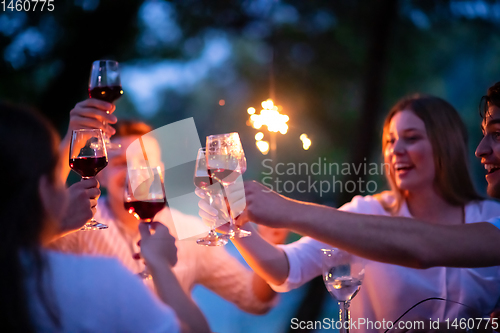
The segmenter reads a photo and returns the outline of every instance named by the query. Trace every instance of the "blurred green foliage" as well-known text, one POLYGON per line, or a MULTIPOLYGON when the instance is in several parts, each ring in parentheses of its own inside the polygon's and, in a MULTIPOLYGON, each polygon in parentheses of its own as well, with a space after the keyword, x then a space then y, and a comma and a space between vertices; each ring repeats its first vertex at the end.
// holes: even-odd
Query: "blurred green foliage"
MULTIPOLYGON (((472 1, 346 0, 330 1, 266 0, 244 1, 210 0, 156 1, 120 0, 77 0, 55 3, 55 11, 17 13, 8 11, 0 14, 0 46, 3 57, 0 63, 0 98, 33 105, 49 116, 62 133, 66 130, 69 112, 76 103, 85 98, 91 61, 102 58, 114 58, 135 71, 166 61, 183 67, 201 60, 210 43, 217 39, 227 44, 230 53, 222 62, 212 66, 202 75, 195 70, 186 74, 200 77, 187 85, 159 87, 152 96, 160 107, 147 114, 126 88, 124 97, 117 104, 117 117, 141 117, 156 127, 188 117, 194 117, 201 137, 209 134, 233 131, 241 132, 249 164, 247 178, 261 179, 264 169, 261 163, 264 158, 255 147, 255 130, 246 125, 248 106, 257 107, 272 94, 289 118, 290 131, 284 136, 278 135, 278 162, 313 163, 320 157, 332 162, 349 163, 356 160, 355 151, 369 162, 380 160, 380 128, 385 112, 402 96, 415 92, 434 94, 448 100, 459 110, 471 133, 471 151, 480 138, 477 104, 489 85, 500 80, 500 34, 500 1, 472 1), (302 150, 299 135, 306 132, 313 143, 309 151, 302 150), (374 128, 373 132, 367 132, 362 128, 374 128), (218 104, 223 98, 224 106, 218 104)), ((336 191, 320 197, 315 193, 302 194, 295 192, 289 196, 335 205, 348 199, 350 194, 341 198, 336 191)), ((484 178, 471 152, 475 180, 479 188, 484 188, 484 178)), ((281 179, 298 181, 302 176, 288 176, 281 179)), ((375 177, 381 190, 384 186, 383 177, 375 177)), ((327 179, 332 177, 323 175, 313 179, 327 179)), ((219 51, 215 48, 212 55, 216 57, 219 51)), ((125 88, 134 82, 123 82, 125 88)))

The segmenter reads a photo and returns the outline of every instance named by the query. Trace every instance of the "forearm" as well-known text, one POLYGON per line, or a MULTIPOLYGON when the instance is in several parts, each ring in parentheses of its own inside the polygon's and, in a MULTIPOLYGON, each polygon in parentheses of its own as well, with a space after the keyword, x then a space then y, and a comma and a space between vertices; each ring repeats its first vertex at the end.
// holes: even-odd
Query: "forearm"
POLYGON ((182 324, 183 332, 210 332, 208 324, 202 313, 190 297, 183 290, 169 265, 167 264, 148 264, 148 268, 150 269, 159 298, 168 305, 173 308, 182 324))
POLYGON ((264 302, 266 303, 271 301, 276 295, 276 293, 263 278, 258 275, 259 274, 254 273, 252 279, 252 290, 255 296, 259 301, 264 302))
POLYGON ((416 268, 424 268, 436 266, 480 267, 500 264, 500 252, 497 247, 500 237, 500 230, 488 223, 478 223, 448 226, 431 224, 407 218, 365 215, 344 212, 328 207, 304 203, 297 203, 301 205, 289 222, 291 229, 301 234, 309 236, 318 240, 346 250, 359 256, 378 261, 416 268))
POLYGON ((279 285, 285 282, 288 277, 289 269, 288 260, 284 251, 263 239, 254 228, 248 228, 251 229, 252 235, 247 237, 232 240, 234 244, 247 263, 254 271, 256 273, 265 280, 273 284, 279 285))

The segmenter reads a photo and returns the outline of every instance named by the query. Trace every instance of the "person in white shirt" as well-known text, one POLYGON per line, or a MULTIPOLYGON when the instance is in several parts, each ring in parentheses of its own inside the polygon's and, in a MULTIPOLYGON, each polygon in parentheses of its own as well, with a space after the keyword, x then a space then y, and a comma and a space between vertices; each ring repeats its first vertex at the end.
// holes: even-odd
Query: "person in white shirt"
MULTIPOLYGON (((450 104, 436 97, 415 95, 401 100, 390 111, 384 124, 383 151, 388 169, 386 173, 392 190, 373 196, 357 197, 339 209, 343 211, 384 216, 395 216, 419 219, 430 225, 467 225, 487 220, 500 214, 500 204, 482 199, 475 191, 468 173, 466 147, 466 130, 458 114, 450 104)), ((441 297, 458 303, 432 301, 418 306, 405 316, 405 320, 430 319, 478 318, 490 314, 498 305, 500 298, 500 276, 498 267, 475 269, 464 269, 439 267, 421 270, 367 260, 362 291, 352 300, 352 317, 355 322, 359 317, 372 321, 394 321, 408 309, 420 301, 432 297, 441 297)), ((234 241, 253 269, 271 283, 276 291, 286 291, 299 286, 316 276, 321 275, 321 249, 330 246, 307 236, 293 244, 277 247, 267 244, 256 235, 247 238, 234 241)), ((299 232, 294 223, 298 216, 305 217, 308 212, 299 212, 299 208, 309 211, 315 206, 288 200, 263 201, 279 195, 263 189, 260 185, 246 184, 247 208, 239 221, 256 217, 255 222, 275 226, 288 226, 299 232), (275 220, 276 215, 286 213, 275 220), (269 214, 274 209, 277 213, 269 214)), ((362 248, 363 244, 353 241, 348 237, 335 236, 335 241, 326 241, 325 235, 315 238, 360 254, 360 250, 352 251, 355 247, 362 248)), ((363 229, 363 223, 348 225, 344 223, 343 228, 351 229, 350 234, 360 233, 364 236, 357 239, 375 238, 370 242, 382 241, 388 236, 380 234, 376 236, 363 229)), ((215 210, 200 200, 201 214, 208 222, 215 220, 215 210)), ((308 221, 325 226, 326 221, 314 220, 308 215, 308 221)), ((406 253, 385 253, 391 257, 405 256, 406 253)), ((363 253, 367 258, 380 259, 373 254, 363 253)), ((314 237, 322 232, 318 229, 315 234, 305 233, 314 237)), ((237 197, 238 189, 233 189, 233 196, 237 197)), ((362 331, 377 331, 364 327, 362 331)), ((418 251, 431 251, 434 249, 418 249, 418 251)))
MULTIPOLYGON (((119 120, 113 127, 112 142, 120 144, 122 149, 108 151, 108 166, 99 173, 98 178, 103 187, 107 189, 107 198, 100 198, 95 218, 110 227, 100 232, 75 232, 59 239, 51 244, 52 249, 68 253, 100 255, 116 258, 132 272, 137 273, 144 271, 144 262, 136 255, 140 250, 138 243, 140 237, 137 219, 126 211, 123 204, 123 196, 127 163, 126 149, 136 139, 152 130, 150 126, 140 122, 128 120, 119 120)), ((241 264, 222 247, 207 247, 196 244, 195 239, 176 241, 178 261, 173 270, 185 292, 190 294, 195 284, 201 284, 245 311, 256 314, 267 313, 274 303, 275 293, 263 279, 241 264)), ((201 223, 199 217, 186 215, 174 209, 166 208, 156 215, 155 220, 167 225, 171 233, 175 236, 175 229, 172 217, 174 215, 176 220, 194 224, 201 223)), ((75 108, 79 110, 89 119, 96 114, 103 113, 97 106, 105 106, 105 102, 90 99, 78 104, 75 108)), ((150 143, 149 160, 161 161, 158 145, 150 143), (157 154, 152 154, 154 146, 158 148, 157 154)), ((151 280, 145 280, 146 285, 154 289, 151 280)))
MULTIPOLYGON (((47 120, 38 114, 11 106, 0 105, 0 149, 5 162, 0 164, 0 171, 5 177, 3 181, 3 194, 0 203, 2 211, 2 229, 0 247, 3 269, 0 287, 0 321, 3 332, 179 332, 210 332, 207 323, 200 311, 182 289, 171 268, 177 261, 174 239, 163 225, 154 223, 151 227, 157 231, 152 235, 146 223, 139 226, 142 238, 141 253, 150 269, 158 292, 156 296, 147 289, 138 278, 129 272, 114 259, 79 256, 56 253, 48 250, 43 247, 61 233, 61 223, 68 209, 67 191, 59 173, 62 159, 67 161, 67 157, 58 155, 57 148, 59 138, 47 120)), ((87 204, 91 205, 89 197, 83 196, 87 204)))
MULTIPOLYGON (((470 224, 446 225, 430 224, 419 218, 412 219, 371 215, 363 215, 345 212, 329 207, 291 200, 272 191, 257 182, 246 182, 245 187, 246 209, 238 218, 237 223, 243 224, 249 221, 275 228, 287 227, 296 232, 349 251, 359 256, 378 261, 416 268, 426 268, 439 266, 458 267, 483 267, 500 265, 500 216, 487 221, 470 224)), ((482 118, 483 137, 476 150, 476 154, 487 171, 486 179, 488 183, 487 192, 491 197, 500 199, 500 81, 488 89, 487 95, 483 96, 480 111, 482 118)), ((458 223, 450 219, 449 224, 458 223)))

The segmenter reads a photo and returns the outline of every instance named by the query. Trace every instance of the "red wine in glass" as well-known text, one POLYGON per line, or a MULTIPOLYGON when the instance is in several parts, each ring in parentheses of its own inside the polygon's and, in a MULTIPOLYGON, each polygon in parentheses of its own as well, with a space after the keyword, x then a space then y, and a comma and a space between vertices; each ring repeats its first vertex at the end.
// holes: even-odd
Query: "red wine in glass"
POLYGON ((124 204, 125 209, 131 214, 135 215, 136 214, 141 220, 150 221, 154 218, 156 214, 162 210, 166 204, 165 198, 163 201, 128 201, 130 202, 125 201, 124 204))
POLYGON ((210 192, 210 194, 216 194, 220 192, 220 186, 211 186, 219 183, 218 180, 207 175, 204 176, 195 176, 194 179, 194 185, 199 188, 210 192))
POLYGON ((124 94, 121 86, 117 85, 118 86, 102 86, 91 88, 89 88, 89 96, 90 98, 94 98, 105 101, 109 103, 113 103, 124 94))
MULTIPOLYGON (((162 173, 160 166, 151 167, 147 167, 129 168, 126 175, 124 193, 124 208, 139 221, 147 222, 151 222, 157 213, 161 211, 166 206, 166 198, 162 173)), ((150 279, 151 275, 145 266, 145 269, 137 274, 144 279, 150 279)))
MULTIPOLYGON (((92 65, 88 89, 90 98, 94 98, 105 101, 113 104, 118 98, 122 96, 123 92, 121 85, 119 66, 118 62, 111 60, 95 60, 92 65)), ((115 143, 111 143, 108 136, 106 134, 104 139, 108 149, 119 149, 121 146, 115 143)))
MULTIPOLYGON (((72 134, 69 158, 69 165, 71 169, 80 175, 82 179, 86 179, 94 177, 108 164, 107 153, 104 142, 102 130, 98 129, 79 129, 77 130, 73 130, 72 134)), ((88 230, 107 229, 106 225, 97 221, 92 217, 82 228, 82 230, 88 230)))
POLYGON ((212 179, 216 180, 224 184, 230 184, 236 181, 237 178, 241 175, 239 171, 240 170, 235 170, 219 168, 214 169, 212 168, 213 169, 208 169, 208 173, 212 179))
POLYGON ((78 157, 70 159, 70 167, 76 172, 83 178, 96 177, 97 173, 107 166, 108 162, 106 156, 100 157, 78 157))

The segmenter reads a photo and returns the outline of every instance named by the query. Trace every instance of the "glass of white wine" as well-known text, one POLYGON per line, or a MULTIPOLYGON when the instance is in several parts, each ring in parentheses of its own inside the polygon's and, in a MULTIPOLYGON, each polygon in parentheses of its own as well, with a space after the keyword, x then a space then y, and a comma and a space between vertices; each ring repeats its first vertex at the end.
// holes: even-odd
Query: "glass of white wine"
POLYGON ((339 333, 348 333, 350 322, 350 301, 356 296, 360 289, 364 275, 364 260, 345 251, 335 248, 330 249, 322 249, 323 257, 323 278, 325 285, 331 296, 339 302, 339 316, 342 326, 339 333))

